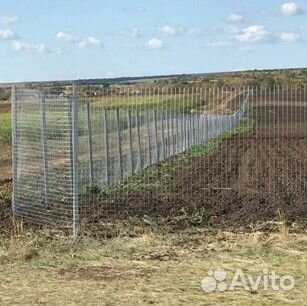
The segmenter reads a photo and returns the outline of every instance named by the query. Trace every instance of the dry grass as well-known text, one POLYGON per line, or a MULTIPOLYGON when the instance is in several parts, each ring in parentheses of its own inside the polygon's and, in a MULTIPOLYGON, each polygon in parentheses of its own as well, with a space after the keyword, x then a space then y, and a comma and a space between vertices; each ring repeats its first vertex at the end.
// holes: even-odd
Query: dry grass
POLYGON ((100 240, 83 237, 76 241, 49 231, 37 233, 27 231, 21 224, 17 223, 10 237, 5 237, 1 240, 0 251, 0 305, 18 304, 77 305, 149 304, 172 305, 201 304, 206 305, 216 304, 235 305, 302 305, 306 299, 307 234, 302 232, 292 232, 281 222, 273 225, 279 230, 270 233, 256 230, 251 233, 213 232, 203 229, 173 233, 160 233, 152 231, 133 237, 117 237, 107 240, 100 240), (258 275, 265 267, 281 275, 290 274, 296 277, 296 287, 291 291, 260 290, 256 292, 250 292, 243 290, 206 294, 201 290, 200 283, 209 271, 220 267, 232 273, 238 268, 249 274, 258 275))

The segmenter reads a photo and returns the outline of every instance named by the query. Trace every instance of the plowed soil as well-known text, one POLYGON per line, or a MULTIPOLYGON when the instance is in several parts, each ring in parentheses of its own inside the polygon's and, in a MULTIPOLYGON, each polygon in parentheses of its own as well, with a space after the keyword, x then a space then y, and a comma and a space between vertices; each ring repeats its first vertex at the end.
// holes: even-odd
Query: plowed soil
POLYGON ((98 214, 97 218, 104 216, 121 219, 131 216, 144 216, 170 218, 184 215, 189 216, 197 216, 198 224, 214 226, 225 228, 248 227, 259 222, 285 220, 290 223, 296 223, 305 228, 307 221, 307 150, 306 139, 307 117, 307 103, 269 103, 257 103, 256 107, 251 107, 251 116, 254 121, 254 128, 247 133, 227 139, 221 143, 215 151, 210 154, 193 159, 188 163, 176 169, 170 176, 167 185, 162 188, 149 191, 128 192, 116 193, 104 201, 104 210, 98 214))

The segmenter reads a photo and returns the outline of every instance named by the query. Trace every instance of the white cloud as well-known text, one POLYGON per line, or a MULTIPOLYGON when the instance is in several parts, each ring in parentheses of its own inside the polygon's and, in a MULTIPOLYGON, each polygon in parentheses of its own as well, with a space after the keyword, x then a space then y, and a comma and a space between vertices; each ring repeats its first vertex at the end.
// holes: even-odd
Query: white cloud
POLYGON ((183 32, 183 28, 176 28, 169 25, 165 25, 165 26, 159 28, 159 31, 162 35, 167 36, 173 36, 179 34, 181 34, 183 32))
POLYGON ((231 22, 240 22, 244 20, 244 18, 241 14, 237 14, 235 13, 228 16, 228 21, 231 22))
POLYGON ((47 51, 45 45, 43 44, 38 44, 26 43, 18 41, 14 41, 12 44, 12 46, 13 50, 21 52, 39 53, 43 53, 47 51))
POLYGON ((212 47, 216 47, 228 45, 229 41, 230 43, 236 41, 244 46, 239 49, 250 51, 251 45, 259 43, 278 43, 283 42, 290 43, 294 43, 302 40, 302 36, 303 32, 301 34, 299 31, 295 32, 285 32, 277 33, 269 32, 264 26, 260 25, 253 25, 242 29, 232 26, 227 26, 223 30, 231 36, 227 39, 229 40, 211 42, 207 43, 207 46, 212 47))
POLYGON ((301 36, 297 33, 291 32, 283 32, 281 33, 280 34, 280 40, 283 42, 289 43, 293 43, 297 42, 301 40, 301 36))
POLYGON ((287 16, 291 16, 300 15, 304 13, 304 12, 296 3, 292 2, 287 2, 281 5, 281 11, 283 15, 287 16))
POLYGON ((149 49, 159 49, 163 48, 164 44, 163 41, 156 38, 154 38, 146 42, 145 46, 149 49))
POLYGON ((17 16, 4 16, 0 17, 0 23, 5 24, 13 23, 17 21, 20 18, 17 16))
POLYGON ((97 39, 93 37, 88 37, 81 39, 79 43, 78 44, 80 47, 85 48, 93 46, 97 46, 100 45, 100 41, 97 39))
POLYGON ((212 42, 208 42, 206 45, 208 47, 223 47, 231 45, 231 42, 229 41, 216 41, 212 42))
POLYGON ((97 46, 101 44, 100 40, 92 36, 87 37, 83 38, 79 38, 71 34, 63 32, 59 32, 56 34, 56 38, 57 40, 69 43, 77 43, 79 47, 84 48, 93 46, 97 46))
POLYGON ((14 32, 12 30, 6 29, 4 30, 0 30, 0 40, 10 40, 17 39, 18 37, 18 35, 14 32))
POLYGON ((244 29, 238 34, 234 35, 234 39, 241 43, 268 43, 273 41, 273 36, 262 26, 257 25, 253 25, 244 29))
POLYGON ((69 42, 79 42, 80 40, 80 39, 70 34, 62 32, 58 32, 56 35, 56 39, 60 41, 69 42))

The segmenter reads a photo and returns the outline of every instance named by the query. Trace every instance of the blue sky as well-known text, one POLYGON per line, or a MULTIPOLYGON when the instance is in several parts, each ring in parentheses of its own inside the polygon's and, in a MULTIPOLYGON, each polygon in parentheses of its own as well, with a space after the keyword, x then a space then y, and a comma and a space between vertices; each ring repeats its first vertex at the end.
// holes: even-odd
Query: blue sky
POLYGON ((142 0, 108 1, 88 0, 2 0, 0 10, 0 82, 18 81, 93 78, 207 72, 268 68, 307 67, 307 3, 303 0, 256 0, 142 0))

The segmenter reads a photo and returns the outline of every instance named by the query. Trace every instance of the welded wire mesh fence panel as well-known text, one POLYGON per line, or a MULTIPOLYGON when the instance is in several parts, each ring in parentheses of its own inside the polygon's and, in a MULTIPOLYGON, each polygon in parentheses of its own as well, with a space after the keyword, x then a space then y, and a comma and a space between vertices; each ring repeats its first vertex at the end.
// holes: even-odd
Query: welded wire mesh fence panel
POLYGON ((99 86, 77 86, 59 91, 40 91, 16 90, 13 116, 15 120, 14 165, 16 174, 14 178, 14 212, 38 223, 50 223, 58 221, 73 222, 76 227, 80 216, 91 214, 99 205, 99 200, 105 189, 118 184, 131 176, 152 165, 183 152, 194 146, 202 144, 216 137, 223 137, 224 133, 236 127, 246 113, 250 95, 250 88, 174 88, 128 89, 122 86, 111 88, 106 88, 99 86))
POLYGON ((72 176, 71 153, 71 100, 67 98, 59 98, 58 95, 45 94, 39 91, 16 88, 12 101, 14 129, 13 138, 13 169, 15 169, 13 177, 14 186, 13 197, 13 208, 15 215, 21 216, 25 217, 32 222, 42 224, 48 224, 59 221, 66 222, 71 225, 72 215, 72 176))
MULTIPOLYGON (((79 157, 79 184, 81 215, 92 215, 99 205, 99 196, 104 188, 112 186, 150 166, 185 151, 193 146, 201 144, 213 138, 218 137, 238 124, 244 115, 246 105, 248 101, 248 89, 222 91, 218 89, 210 91, 199 89, 159 89, 130 91, 116 88, 110 89, 89 88, 86 96, 80 95, 81 88, 79 87, 79 157), (229 109, 227 103, 233 103, 229 109)), ((110 203, 102 209, 107 216, 109 209, 114 211, 118 208, 110 203)))

